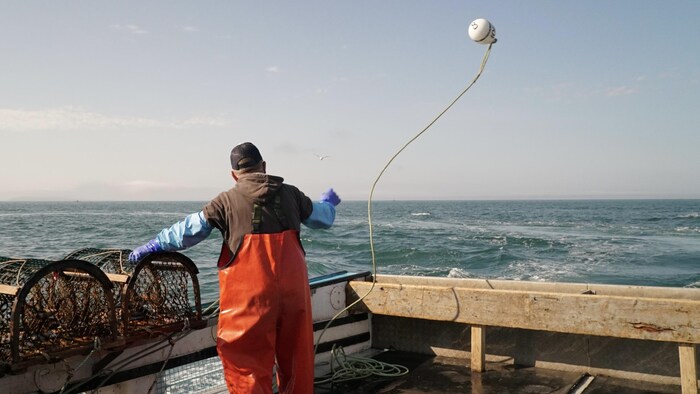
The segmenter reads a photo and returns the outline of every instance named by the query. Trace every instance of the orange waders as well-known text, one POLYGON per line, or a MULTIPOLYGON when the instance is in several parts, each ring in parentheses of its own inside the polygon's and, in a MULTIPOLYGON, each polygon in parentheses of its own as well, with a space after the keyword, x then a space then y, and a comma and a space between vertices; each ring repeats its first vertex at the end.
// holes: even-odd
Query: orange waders
POLYGON ((310 292, 303 250, 296 230, 287 230, 281 233, 245 235, 236 255, 231 264, 219 270, 220 298, 220 311, 218 325, 217 349, 223 365, 226 382, 230 393, 272 393, 272 367, 277 362, 277 380, 280 393, 313 394, 314 356, 310 292))

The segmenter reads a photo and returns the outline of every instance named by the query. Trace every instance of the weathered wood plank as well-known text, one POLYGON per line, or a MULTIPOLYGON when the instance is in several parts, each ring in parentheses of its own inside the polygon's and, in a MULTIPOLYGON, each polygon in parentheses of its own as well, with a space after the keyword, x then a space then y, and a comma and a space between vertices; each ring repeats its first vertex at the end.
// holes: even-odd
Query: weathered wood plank
POLYGON ((645 286, 613 285, 586 283, 541 282, 508 280, 483 279, 411 276, 399 275, 377 275, 377 283, 392 283, 396 284, 483 289, 526 291, 562 293, 585 294, 583 293, 603 295, 632 297, 655 298, 687 299, 700 301, 700 288, 684 288, 645 286))
POLYGON ((486 363, 485 357, 486 353, 485 348, 485 333, 486 327, 474 325, 471 328, 471 370, 475 372, 484 372, 486 363))
MULTIPOLYGON (((369 311, 377 314, 466 323, 474 325, 495 326, 638 339, 690 343, 700 343, 700 301, 629 297, 483 289, 377 283, 374 289, 363 301, 369 311)), ((349 285, 351 301, 370 290, 371 282, 352 281, 349 285)))
MULTIPOLYGON (((111 282, 127 283, 129 279, 129 275, 120 274, 104 273, 111 282)), ((93 277, 89 274, 84 272, 66 271, 62 271, 67 276, 76 277, 89 278, 93 277)))
POLYGON ((679 350, 681 383, 682 393, 685 394, 698 394, 698 379, 696 367, 696 357, 695 346, 691 344, 679 344, 679 350))
POLYGON ((19 289, 19 287, 4 284, 0 284, 0 293, 14 296, 18 293, 19 289))
POLYGON ((106 273, 106 275, 111 282, 123 283, 127 283, 129 279, 129 275, 120 274, 116 274, 106 273))

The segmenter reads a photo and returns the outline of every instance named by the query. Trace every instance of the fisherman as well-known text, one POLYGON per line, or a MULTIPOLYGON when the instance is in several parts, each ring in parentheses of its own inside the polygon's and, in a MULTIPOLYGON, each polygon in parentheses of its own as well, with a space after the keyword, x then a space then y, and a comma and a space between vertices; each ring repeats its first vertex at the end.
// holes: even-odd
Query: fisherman
POLYGON ((283 183, 283 178, 266 174, 266 164, 256 146, 248 141, 234 147, 230 156, 235 187, 220 194, 204 206, 203 210, 161 231, 153 240, 133 250, 129 257, 129 261, 138 261, 148 254, 159 251, 181 250, 193 246, 207 237, 214 228, 220 229, 224 239, 218 261, 220 294, 220 309, 217 338, 217 350, 223 365, 227 387, 231 393, 271 393, 273 364, 277 363, 277 380, 280 393, 313 393, 314 363, 313 333, 309 284, 303 249, 299 236, 301 223, 310 228, 331 228, 335 218, 335 207, 342 201, 332 188, 322 194, 319 202, 313 202, 295 186, 283 183))

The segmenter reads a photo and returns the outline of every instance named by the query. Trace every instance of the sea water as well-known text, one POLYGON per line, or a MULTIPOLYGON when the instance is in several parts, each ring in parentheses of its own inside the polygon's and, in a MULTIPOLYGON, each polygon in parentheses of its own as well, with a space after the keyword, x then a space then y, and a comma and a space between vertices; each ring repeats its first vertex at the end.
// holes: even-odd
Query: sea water
MULTIPOLYGON (((376 201, 372 203, 372 232, 374 241, 376 269, 379 274, 572 282, 659 286, 700 287, 700 200, 563 200, 559 201, 376 201)), ((0 257, 59 259, 73 251, 84 247, 132 249, 150 240, 163 228, 202 208, 205 202, 0 202, 0 257)), ((335 226, 327 231, 302 228, 301 238, 306 253, 310 277, 342 270, 354 272, 371 271, 373 267, 369 241, 368 208, 366 201, 345 201, 338 207, 335 226)), ((199 266, 203 301, 213 301, 218 295, 216 261, 221 244, 221 235, 216 229, 207 240, 183 252, 199 266)))

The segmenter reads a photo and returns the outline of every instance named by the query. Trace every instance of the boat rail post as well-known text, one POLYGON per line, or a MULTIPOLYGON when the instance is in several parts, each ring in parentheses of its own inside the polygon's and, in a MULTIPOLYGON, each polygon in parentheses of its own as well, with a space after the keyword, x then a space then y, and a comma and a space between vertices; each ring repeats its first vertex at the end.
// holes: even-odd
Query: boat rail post
POLYGON ((698 384, 696 352, 696 348, 695 344, 687 344, 683 343, 679 345, 680 376, 682 393, 685 394, 698 394, 698 384))
POLYGON ((471 371, 476 372, 485 372, 485 327, 478 325, 471 325, 471 371))

